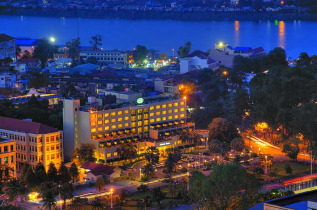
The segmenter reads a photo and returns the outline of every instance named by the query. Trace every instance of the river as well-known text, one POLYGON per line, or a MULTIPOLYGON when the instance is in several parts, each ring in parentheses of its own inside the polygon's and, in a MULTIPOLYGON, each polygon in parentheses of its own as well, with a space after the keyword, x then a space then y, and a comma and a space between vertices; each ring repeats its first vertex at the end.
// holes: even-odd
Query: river
POLYGON ((0 33, 4 33, 16 37, 41 38, 55 37, 56 44, 63 45, 65 42, 77 37, 79 31, 82 45, 89 45, 89 40, 92 35, 99 34, 103 35, 103 49, 119 49, 126 50, 134 48, 137 44, 146 46, 149 49, 156 49, 171 55, 174 48, 176 52, 178 47, 183 45, 187 41, 191 41, 193 50, 197 49, 204 50, 213 49, 216 42, 221 41, 228 43, 233 46, 245 46, 256 47, 261 46, 267 51, 279 46, 285 49, 288 57, 296 58, 300 52, 307 52, 309 55, 316 54, 317 48, 317 22, 301 21, 283 22, 285 21, 264 21, 260 22, 244 21, 215 21, 203 22, 152 20, 133 20, 111 19, 102 19, 51 17, 11 16, 0 16, 0 33))

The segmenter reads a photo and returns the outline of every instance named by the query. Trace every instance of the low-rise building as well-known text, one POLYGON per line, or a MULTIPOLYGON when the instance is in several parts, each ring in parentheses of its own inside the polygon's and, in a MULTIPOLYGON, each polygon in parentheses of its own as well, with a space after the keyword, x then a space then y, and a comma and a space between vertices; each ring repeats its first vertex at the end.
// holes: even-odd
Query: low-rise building
POLYGON ((88 58, 95 57, 98 61, 99 63, 110 64, 119 64, 123 66, 121 67, 126 67, 128 64, 128 54, 124 52, 118 51, 81 51, 80 54, 80 58, 81 58, 86 61, 88 58))
POLYGON ((19 73, 25 73, 29 70, 39 70, 41 67, 41 63, 40 59, 36 58, 22 58, 17 60, 15 68, 19 73))
POLYGON ((1 180, 8 179, 14 177, 16 177, 17 173, 16 172, 16 141, 12 139, 5 137, 7 136, 0 135, 0 164, 1 176, 1 180))
POLYGON ((174 81, 172 77, 168 75, 162 75, 154 79, 154 90, 158 92, 162 93, 165 95, 169 95, 173 96, 179 94, 179 84, 175 82, 174 81))
POLYGON ((47 171, 49 166, 50 162, 54 163, 57 168, 59 168, 64 159, 64 155, 63 150, 64 147, 63 142, 63 132, 55 128, 50 127, 43 124, 39 123, 16 119, 4 117, 0 117, 0 135, 5 136, 16 141, 17 148, 16 149, 17 154, 16 157, 16 167, 18 171, 22 169, 23 163, 28 162, 34 170, 38 163, 42 163, 47 171))
POLYGON ((14 84, 15 83, 17 79, 16 74, 13 73, 9 71, 2 71, 4 72, 0 72, 0 88, 13 88, 15 87, 14 84))
POLYGON ((25 54, 26 56, 26 51, 30 53, 30 55, 32 55, 36 46, 38 45, 38 39, 24 38, 16 38, 16 45, 20 47, 21 51, 21 52, 18 57, 18 58, 22 58, 25 54))
POLYGON ((116 98, 116 103, 136 103, 138 98, 140 98, 142 97, 142 93, 131 91, 114 91, 101 89, 97 91, 99 95, 106 95, 104 96, 110 95, 114 95, 116 98))
POLYGON ((13 61, 17 60, 16 59, 16 49, 15 38, 3 33, 1 34, 0 35, 0 61, 3 60, 7 59, 5 58, 9 58, 13 61))
POLYGON ((122 170, 118 167, 111 166, 103 164, 100 164, 92 162, 86 162, 82 165, 81 165, 79 169, 83 179, 83 181, 88 182, 94 182, 100 177, 104 176, 112 183, 114 179, 120 177, 121 175, 122 170))

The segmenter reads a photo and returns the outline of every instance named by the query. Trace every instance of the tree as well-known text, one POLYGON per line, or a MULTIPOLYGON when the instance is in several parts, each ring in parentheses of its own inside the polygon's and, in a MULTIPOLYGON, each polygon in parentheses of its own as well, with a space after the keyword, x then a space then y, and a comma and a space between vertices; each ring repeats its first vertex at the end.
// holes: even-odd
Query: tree
POLYGON ((14 201, 16 205, 16 198, 18 197, 20 189, 20 183, 17 179, 13 179, 9 181, 6 185, 6 187, 7 187, 5 191, 8 196, 10 201, 14 201))
POLYGON ((285 155, 292 159, 297 161, 297 157, 300 151, 299 144, 300 144, 300 140, 296 138, 292 138, 283 145, 283 149, 282 152, 287 154, 285 155))
POLYGON ((174 197, 176 193, 177 186, 175 182, 173 181, 169 183, 168 188, 169 191, 173 199, 174 199, 174 197))
POLYGON ((46 209, 50 210, 53 209, 57 209, 56 201, 55 198, 55 194, 52 192, 50 191, 46 193, 43 198, 43 204, 42 206, 46 209))
POLYGON ((159 161, 160 154, 158 149, 155 147, 148 147, 146 151, 145 158, 148 162, 153 164, 157 164, 159 161))
POLYGON ((286 60, 286 54, 285 50, 279 47, 277 47, 270 51, 264 59, 264 66, 267 68, 271 68, 271 67, 280 65, 283 66, 287 66, 288 64, 286 60))
POLYGON ((242 138, 236 138, 232 140, 230 144, 231 149, 232 149, 238 152, 242 152, 245 148, 245 144, 242 138))
POLYGON ((143 172, 144 175, 147 179, 154 176, 154 169, 152 164, 151 163, 147 163, 144 167, 143 172))
POLYGON ((95 184, 98 191, 99 191, 100 193, 101 189, 102 191, 105 185, 106 184, 104 179, 101 177, 99 177, 96 182, 95 184))
POLYGON ((76 60, 79 59, 79 55, 80 43, 80 38, 75 38, 77 39, 73 39, 70 41, 66 42, 67 54, 68 57, 74 59, 72 60, 76 60))
POLYGON ((199 171, 194 171, 193 170, 192 175, 189 179, 189 190, 188 194, 191 201, 193 202, 197 202, 198 205, 202 207, 208 207, 210 202, 213 202, 209 200, 210 198, 209 193, 210 195, 210 183, 206 176, 204 175, 199 171))
POLYGON ((71 180, 71 176, 70 178, 69 172, 67 168, 64 164, 62 164, 59 169, 58 174, 58 178, 61 183, 69 183, 71 180))
POLYGON ((94 210, 98 210, 103 208, 103 207, 102 203, 101 203, 99 198, 97 196, 94 201, 93 201, 91 205, 92 205, 92 209, 94 210))
POLYGON ((38 185, 39 185, 47 180, 47 175, 44 167, 42 163, 38 163, 35 168, 35 172, 34 173, 36 179, 35 181, 37 182, 34 182, 38 185))
POLYGON ((148 187, 148 185, 142 184, 138 186, 137 189, 139 192, 145 192, 149 190, 148 187))
POLYGON ((288 174, 292 174, 292 169, 290 165, 288 164, 286 164, 285 167, 285 172, 288 174))
POLYGON ((91 44, 92 48, 92 50, 100 50, 100 48, 99 48, 102 44, 103 39, 101 35, 95 35, 93 36, 92 36, 90 41, 88 42, 91 44))
POLYGON ((187 41, 189 42, 186 42, 184 47, 179 47, 179 48, 178 52, 177 52, 180 58, 184 58, 188 56, 191 49, 191 44, 192 46, 191 42, 187 41))
POLYGON ((41 197, 43 197, 44 198, 46 194, 50 193, 54 193, 54 195, 57 194, 56 190, 56 186, 53 182, 47 181, 48 182, 44 182, 40 184, 39 190, 41 197))
POLYGON ((147 57, 149 53, 149 52, 145 46, 137 45, 135 50, 133 50, 133 53, 132 51, 134 61, 138 63, 143 62, 147 57))
POLYGON ((73 195, 74 190, 72 184, 68 183, 64 183, 66 184, 62 184, 59 188, 59 193, 61 197, 61 198, 63 201, 63 209, 67 208, 66 207, 66 199, 70 199, 74 196, 73 195))
POLYGON ((161 207, 161 199, 162 201, 165 197, 165 195, 161 190, 159 186, 158 188, 154 188, 152 191, 152 199, 157 202, 157 203, 159 206, 160 209, 161 207))
POLYGON ((90 143, 84 143, 80 145, 80 148, 75 150, 72 157, 73 160, 78 160, 80 165, 87 161, 94 161, 93 154, 94 154, 95 146, 94 144, 90 143))
POLYGON ((25 176, 30 166, 29 164, 25 162, 24 164, 23 162, 22 171, 21 169, 21 174, 20 178, 23 179, 24 179, 25 176))
POLYGON ((32 169, 32 167, 29 167, 26 174, 25 173, 24 179, 23 181, 30 187, 31 187, 35 184, 37 183, 36 177, 32 169))
POLYGON ((58 52, 57 51, 57 46, 49 43, 49 40, 45 39, 40 39, 39 38, 38 43, 34 50, 33 55, 34 58, 38 58, 41 60, 42 66, 43 67, 44 67, 47 60, 54 57, 54 53, 58 52))
POLYGON ((119 149, 118 150, 118 151, 120 155, 120 157, 125 158, 123 159, 128 159, 130 160, 130 164, 132 164, 132 158, 136 155, 137 151, 137 146, 130 142, 122 145, 121 145, 119 149))
POLYGON ((52 182, 57 183, 58 179, 57 172, 57 170, 54 164, 54 163, 51 162, 49 165, 49 167, 47 175, 48 180, 52 182))
POLYGON ((216 154, 222 153, 223 143, 221 141, 217 140, 210 140, 209 143, 208 148, 210 152, 210 153, 215 155, 216 154))
POLYGON ((210 138, 211 139, 216 139, 229 144, 233 139, 239 136, 237 132, 237 131, 232 124, 225 119, 223 118, 214 118, 211 123, 208 127, 210 138))
POLYGON ((164 165, 164 169, 168 172, 166 173, 170 173, 174 171, 176 166, 176 164, 177 160, 175 163, 175 159, 173 153, 169 153, 164 165))
POLYGON ((71 178, 72 183, 74 183, 78 181, 79 179, 79 174, 78 169, 75 163, 73 162, 71 165, 70 169, 69 170, 69 174, 71 178))
POLYGON ((168 56, 167 55, 166 53, 161 53, 160 56, 160 60, 166 60, 168 56))
POLYGON ((96 57, 92 56, 88 58, 87 57, 86 63, 97 64, 98 64, 98 59, 96 57))

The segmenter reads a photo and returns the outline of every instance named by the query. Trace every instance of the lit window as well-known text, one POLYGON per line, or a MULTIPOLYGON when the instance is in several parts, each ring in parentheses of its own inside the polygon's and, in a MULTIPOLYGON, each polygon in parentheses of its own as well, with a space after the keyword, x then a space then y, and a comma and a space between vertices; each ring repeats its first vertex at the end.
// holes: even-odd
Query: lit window
POLYGON ((174 109, 174 112, 177 113, 178 111, 178 109, 174 109))
POLYGON ((122 118, 118 118, 118 122, 121 122, 122 120, 122 118))
POLYGON ((136 116, 132 116, 131 119, 133 121, 137 120, 136 119, 136 116))
POLYGON ((107 156, 108 158, 111 157, 111 153, 107 153, 107 156))
POLYGON ((122 115, 123 112, 122 111, 118 111, 118 115, 122 115))
POLYGON ((160 105, 158 105, 157 104, 156 109, 160 109, 160 105))
POLYGON ((151 105, 150 110, 154 110, 154 106, 152 106, 151 105))
POLYGON ((148 126, 145 126, 144 128, 144 132, 148 132, 148 126))
POLYGON ((48 154, 47 156, 47 160, 50 160, 50 156, 48 154))
POLYGON ((172 113, 172 110, 168 110, 168 113, 172 113))
POLYGON ((153 123, 154 121, 154 119, 150 119, 150 122, 153 123))
POLYGON ((166 108, 166 104, 164 104, 163 103, 162 108, 166 108))
POLYGON ((102 131, 102 127, 100 127, 99 126, 98 131, 102 131))
POLYGON ((179 103, 181 104, 179 105, 184 105, 184 101, 183 101, 179 103))
POLYGON ((105 120, 105 123, 109 123, 109 120, 105 120))
POLYGON ((138 126, 142 126, 142 121, 138 121, 138 126))
POLYGON ((138 129, 138 133, 144 132, 143 131, 142 127, 139 127, 138 129))
POLYGON ((95 126, 97 124, 95 122, 91 122, 91 126, 95 126))
POLYGON ((165 121, 166 119, 166 117, 162 117, 162 120, 165 121))
POLYGON ((143 110, 142 109, 138 109, 138 114, 139 114, 143 113, 143 110))
POLYGON ((148 114, 144 114, 144 119, 148 119, 149 117, 149 115, 148 114))
POLYGON ((171 102, 169 105, 168 103, 168 107, 172 107, 173 106, 171 102))
POLYGON ((96 132, 96 128, 92 128, 91 131, 92 132, 96 132))
POLYGON ((174 118, 177 119, 180 117, 177 115, 175 115, 174 118))
POLYGON ((116 122, 116 119, 111 119, 111 122, 116 122))
POLYGON ((163 116, 165 113, 166 115, 166 111, 162 111, 163 116))
POLYGON ((130 130, 132 131, 130 132, 135 133, 136 131, 136 129, 134 128, 130 130))
POLYGON ((101 123, 102 125, 102 121, 98 121, 99 126, 101 123))
POLYGON ((46 146, 46 151, 49 151, 49 146, 46 146))
POLYGON ((118 156, 118 152, 114 152, 114 156, 118 156))
POLYGON ((105 113, 105 117, 109 117, 109 113, 105 113))
POLYGON ((111 115, 111 116, 115 116, 116 114, 116 112, 112 112, 111 115))
POLYGON ((148 120, 144 120, 144 125, 148 125, 148 120))
POLYGON ((125 117, 124 120, 129 120, 129 117, 125 117))
POLYGON ((131 127, 135 127, 136 126, 136 122, 132 122, 131 125, 131 127))
POLYGON ((186 108, 181 108, 180 111, 184 111, 185 109, 186 108))
POLYGON ((169 120, 173 118, 172 116, 168 116, 168 118, 169 120))
POLYGON ((112 129, 116 129, 116 125, 112 125, 111 127, 112 129))
POLYGON ((185 117, 185 114, 181 114, 180 117, 185 117))
POLYGON ((161 114, 160 112, 156 112, 156 114, 157 116, 161 114))
POLYGON ((102 116, 102 114, 98 114, 98 118, 101 118, 102 116))
POLYGON ((142 115, 140 115, 142 114, 138 115, 138 120, 142 120, 142 115))
POLYGON ((55 159, 55 154, 51 154, 51 158, 52 160, 55 159))
POLYGON ((160 122, 161 120, 161 118, 156 118, 156 122, 160 122))
POLYGON ((127 114, 129 113, 129 110, 125 110, 124 113, 127 114))
POLYGON ((109 126, 107 126, 106 125, 105 130, 109 130, 109 126))
POLYGON ((174 103, 174 106, 178 106, 179 105, 176 101, 176 103, 174 103))
POLYGON ((129 127, 129 123, 125 123, 125 127, 129 127))
POLYGON ((154 116, 154 113, 150 113, 150 116, 154 116))

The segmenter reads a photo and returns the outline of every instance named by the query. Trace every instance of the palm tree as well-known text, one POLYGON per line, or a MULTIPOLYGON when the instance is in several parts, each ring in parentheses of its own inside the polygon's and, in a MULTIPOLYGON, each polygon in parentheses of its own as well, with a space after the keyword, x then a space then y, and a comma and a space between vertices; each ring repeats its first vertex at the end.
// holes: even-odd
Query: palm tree
POLYGON ((118 151, 120 155, 120 157, 123 157, 125 159, 130 159, 130 164, 132 164, 132 158, 136 155, 137 151, 137 146, 133 144, 130 141, 129 143, 121 145, 121 146, 118 150, 118 151))
POLYGON ((152 164, 150 163, 148 163, 144 166, 143 173, 146 178, 152 177, 154 174, 154 169, 152 164))
POLYGON ((101 177, 99 177, 96 182, 95 184, 97 189, 99 192, 104 188, 105 184, 106 184, 104 179, 101 177))
POLYGON ((6 193, 9 197, 10 202, 11 201, 14 201, 16 206, 16 198, 18 197, 20 189, 20 183, 17 179, 13 179, 8 182, 6 186, 7 186, 6 193))
POLYGON ((44 194, 43 200, 43 204, 42 206, 46 209, 50 210, 53 209, 57 209, 57 207, 54 193, 52 191, 48 191, 48 192, 44 194))
POLYGON ((73 191, 74 193, 73 185, 70 183, 66 183, 62 185, 61 185, 59 189, 59 193, 61 197, 62 200, 63 198, 63 209, 67 208, 66 207, 66 199, 69 199, 73 197, 73 191))
POLYGON ((175 167, 175 159, 173 153, 169 153, 164 165, 164 167, 168 173, 170 173, 174 171, 175 167))

